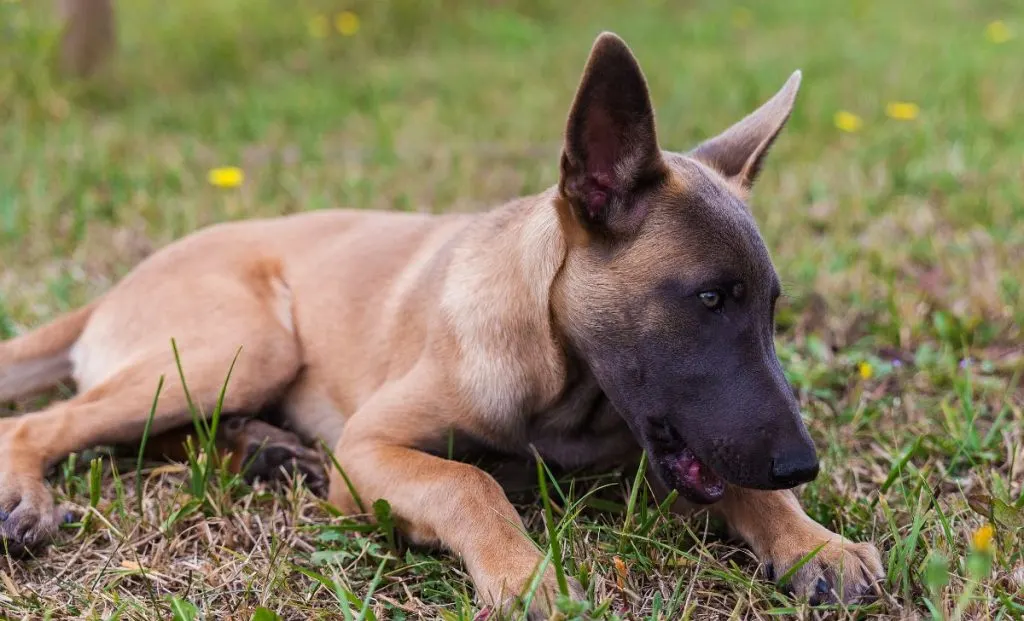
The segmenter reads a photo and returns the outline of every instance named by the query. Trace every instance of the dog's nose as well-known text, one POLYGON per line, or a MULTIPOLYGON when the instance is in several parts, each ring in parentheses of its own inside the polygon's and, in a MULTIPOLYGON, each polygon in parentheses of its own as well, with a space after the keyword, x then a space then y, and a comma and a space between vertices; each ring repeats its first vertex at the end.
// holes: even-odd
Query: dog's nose
POLYGON ((814 480, 819 472, 819 463, 814 451, 798 450, 784 453, 772 459, 771 472, 775 484, 782 488, 790 488, 814 480))

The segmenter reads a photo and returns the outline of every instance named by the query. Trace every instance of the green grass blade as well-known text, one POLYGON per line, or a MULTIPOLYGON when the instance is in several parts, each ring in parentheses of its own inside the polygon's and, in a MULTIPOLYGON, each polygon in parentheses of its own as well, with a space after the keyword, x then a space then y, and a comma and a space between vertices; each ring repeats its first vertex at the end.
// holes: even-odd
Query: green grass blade
POLYGON ((136 462, 135 481, 135 493, 137 504, 137 511, 140 516, 144 515, 142 505, 143 500, 142 495, 142 467, 145 456, 145 450, 148 443, 157 409, 158 401, 164 385, 165 377, 161 375, 158 382, 149 414, 148 414, 141 439, 136 462))
POLYGON ((801 568, 816 557, 821 550, 826 546, 828 542, 824 542, 801 558, 784 573, 780 577, 777 582, 777 583, 780 588, 786 586, 792 578, 795 573, 801 568))
POLYGON ((568 596, 569 589, 563 566, 560 538, 554 519, 551 500, 548 491, 546 474, 542 459, 537 453, 536 457, 538 482, 540 487, 540 492, 544 509, 546 527, 548 535, 552 561, 555 570, 557 582, 562 595, 568 596))

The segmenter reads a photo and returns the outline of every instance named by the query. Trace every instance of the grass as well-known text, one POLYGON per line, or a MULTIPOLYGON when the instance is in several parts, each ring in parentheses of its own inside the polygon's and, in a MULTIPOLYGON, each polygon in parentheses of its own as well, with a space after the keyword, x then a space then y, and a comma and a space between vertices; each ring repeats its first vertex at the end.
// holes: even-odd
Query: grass
MULTIPOLYGON (((786 286, 777 342, 823 460, 823 475, 800 492, 811 516, 850 538, 875 540, 887 562, 886 596, 868 608, 828 615, 1015 619, 1024 614, 1024 390, 1021 386, 1024 313, 1024 125, 1021 121, 1024 10, 1013 0, 711 2, 568 3, 528 0, 483 3, 403 0, 303 1, 285 6, 270 0, 119 2, 121 53, 114 65, 88 84, 61 83, 49 70, 54 34, 45 3, 0 2, 0 154, 0 337, 26 330, 103 292, 153 249, 211 222, 337 206, 434 211, 479 209, 555 183, 561 126, 592 39, 601 29, 613 29, 631 43, 649 78, 664 147, 684 149, 741 117, 778 88, 794 68, 804 69, 804 85, 794 115, 755 191, 752 205, 786 286), (347 9, 361 18, 355 35, 317 37, 317 15, 332 16, 347 9), (234 191, 209 186, 208 169, 240 165, 247 180, 234 191), (995 526, 990 555, 972 552, 972 535, 987 523, 995 526), (915 102, 920 112, 910 121, 885 116, 889 102, 915 102), (857 115, 861 126, 851 134, 835 127, 840 110, 857 115), (997 19, 1012 37, 992 37, 997 19)), ((473 618, 472 590, 462 566, 449 556, 401 547, 390 530, 335 516, 299 485, 277 492, 209 472, 205 464, 158 465, 80 454, 53 476, 59 499, 81 516, 43 557, 23 563, 0 557, 0 618, 473 618)), ((522 506, 529 531, 551 558, 584 583, 592 601, 565 611, 605 618, 764 617, 812 612, 754 575, 757 563, 704 517, 683 520, 660 512, 630 471, 586 481, 548 480, 546 499, 522 506)))

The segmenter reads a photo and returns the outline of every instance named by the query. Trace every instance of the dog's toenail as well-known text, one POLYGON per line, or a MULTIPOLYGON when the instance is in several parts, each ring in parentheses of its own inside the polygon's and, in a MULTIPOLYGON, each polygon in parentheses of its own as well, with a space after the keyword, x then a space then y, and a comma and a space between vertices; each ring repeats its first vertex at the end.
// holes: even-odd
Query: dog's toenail
POLYGON ((70 512, 68 512, 64 514, 63 520, 65 524, 70 524, 75 522, 76 520, 75 515, 70 512))
POLYGON ((830 592, 830 588, 827 582, 824 578, 819 578, 819 579, 816 585, 816 593, 820 595, 826 595, 830 592))
POLYGON ((5 511, 4 510, 0 510, 0 521, 5 521, 9 518, 9 514, 5 511))
POLYGON ((764 569, 766 575, 769 581, 775 581, 775 572, 774 565, 771 561, 765 564, 764 569))

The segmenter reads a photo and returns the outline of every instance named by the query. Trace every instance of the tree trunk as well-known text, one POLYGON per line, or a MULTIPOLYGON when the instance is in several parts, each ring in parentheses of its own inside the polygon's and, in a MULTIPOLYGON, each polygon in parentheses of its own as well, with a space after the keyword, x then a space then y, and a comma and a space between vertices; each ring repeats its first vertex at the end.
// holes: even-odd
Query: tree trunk
POLYGON ((113 0, 57 0, 59 12, 63 27, 60 51, 60 63, 62 71, 66 74, 78 78, 83 78, 93 73, 114 51, 116 40, 113 0))

